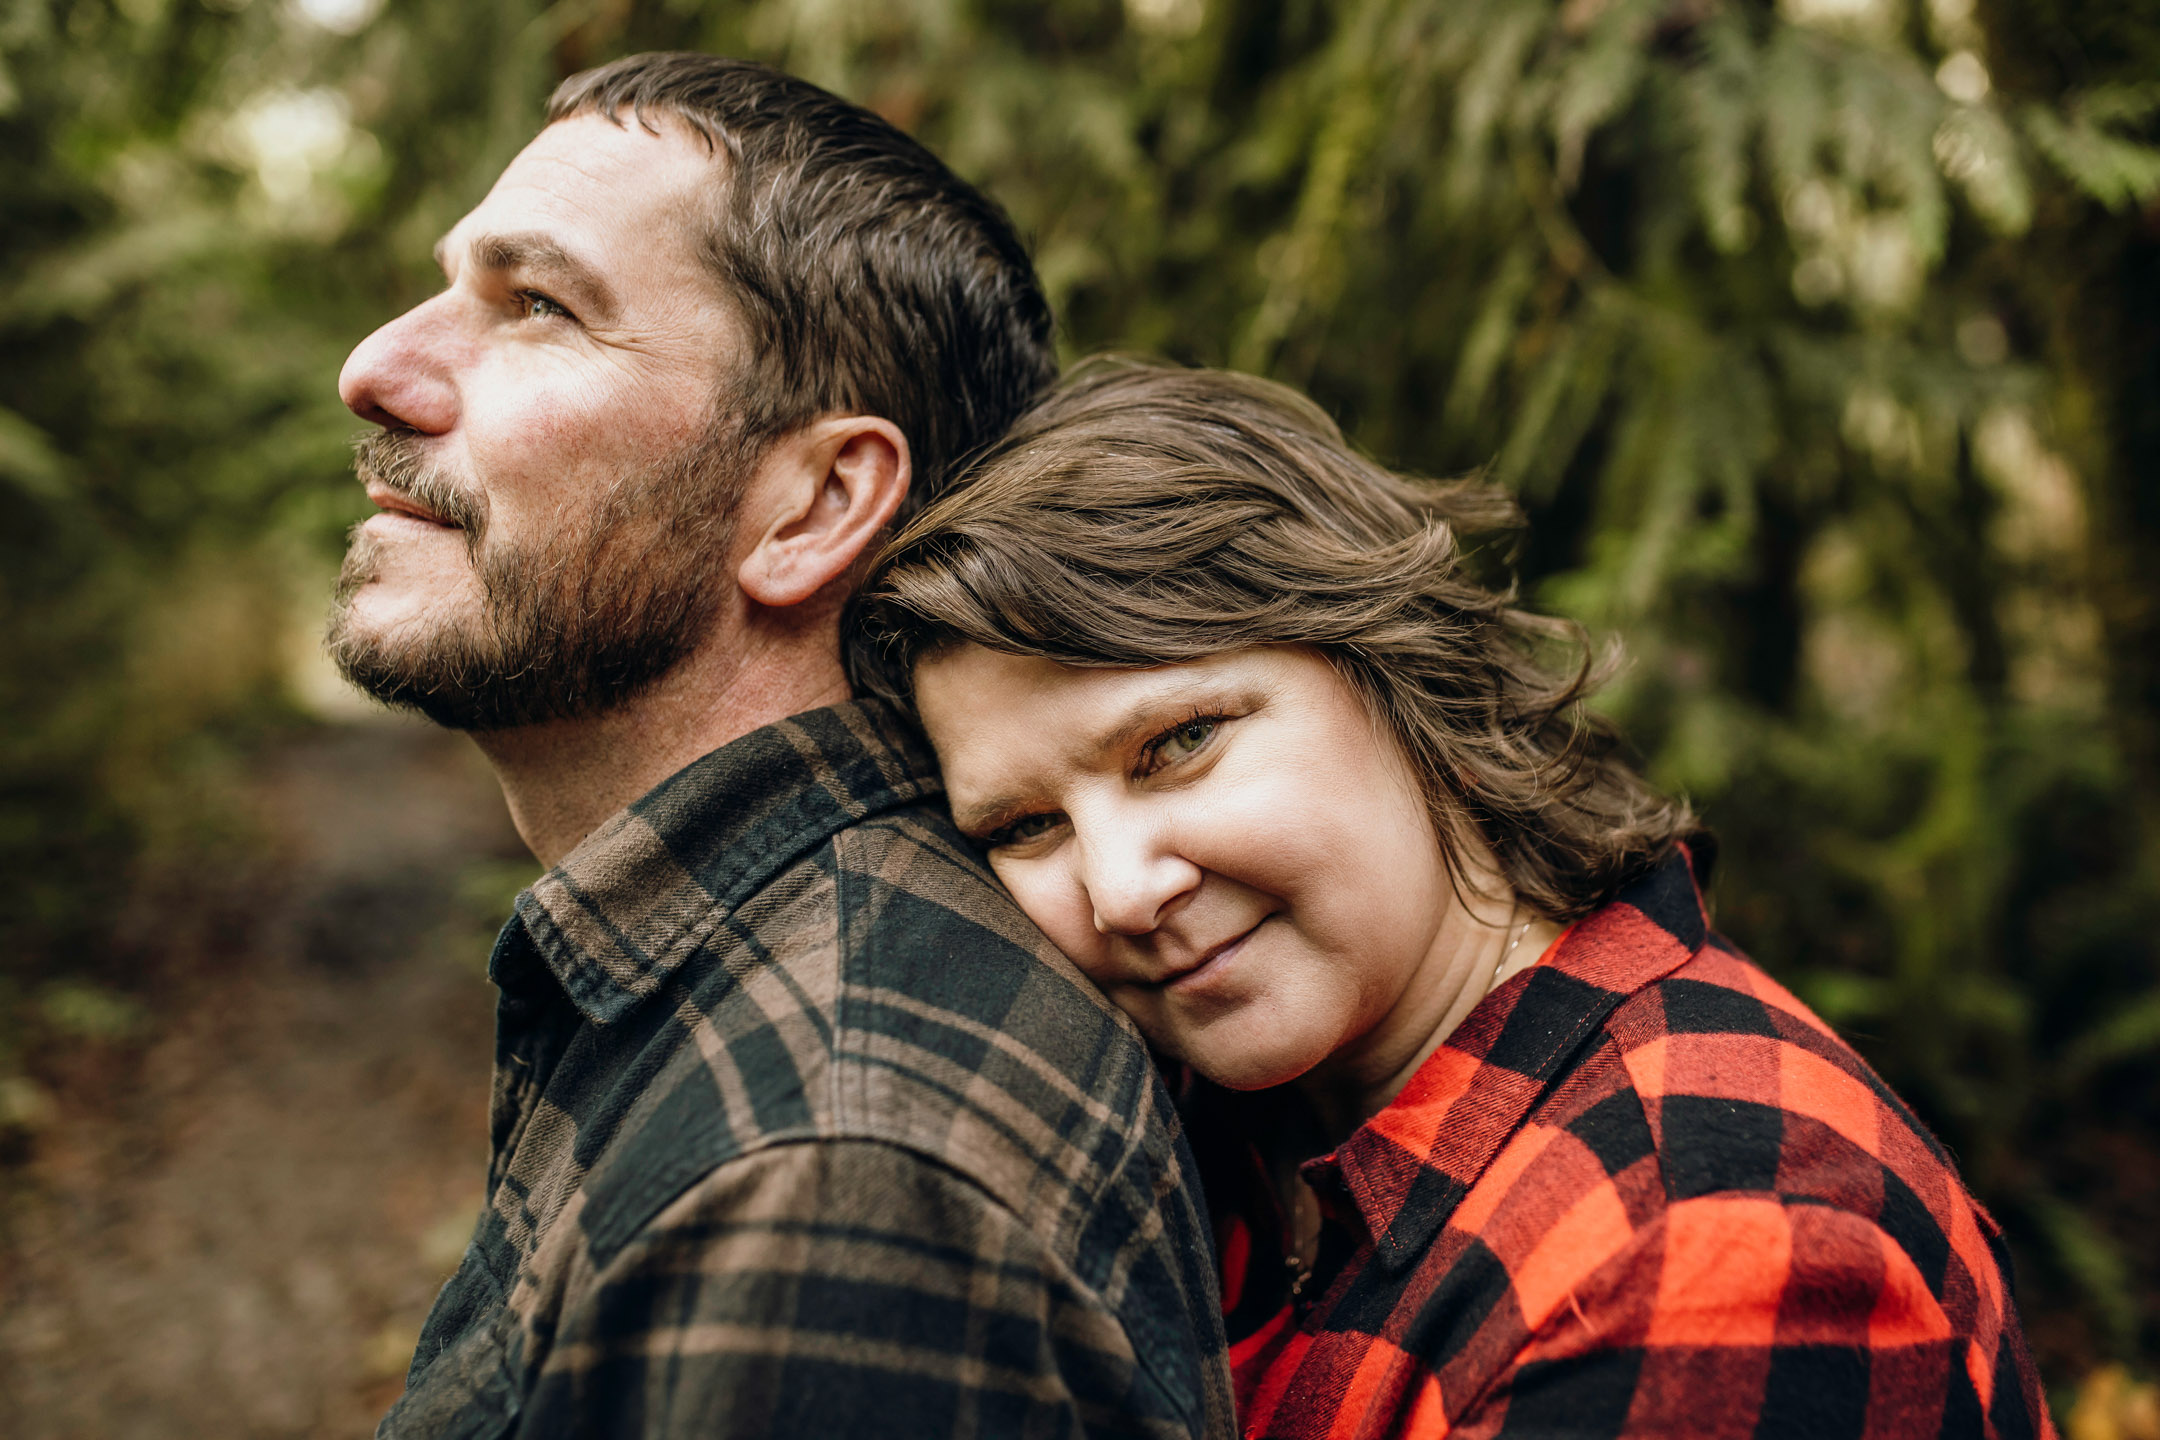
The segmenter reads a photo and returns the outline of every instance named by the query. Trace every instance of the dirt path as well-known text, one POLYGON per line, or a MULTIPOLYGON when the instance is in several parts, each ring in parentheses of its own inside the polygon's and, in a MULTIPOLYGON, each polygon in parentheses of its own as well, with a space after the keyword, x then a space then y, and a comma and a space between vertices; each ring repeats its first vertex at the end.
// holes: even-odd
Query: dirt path
POLYGON ((214 904, 170 927, 145 1045, 57 1088, 57 1106, 15 1182, 0 1278, 0 1431, 24 1440, 367 1435, 397 1392, 422 1315, 460 1253, 481 1192, 493 993, 483 974, 490 933, 520 878, 531 874, 486 771, 464 741, 415 726, 385 724, 319 732, 278 749, 258 766, 256 805, 270 843, 244 904, 214 904))

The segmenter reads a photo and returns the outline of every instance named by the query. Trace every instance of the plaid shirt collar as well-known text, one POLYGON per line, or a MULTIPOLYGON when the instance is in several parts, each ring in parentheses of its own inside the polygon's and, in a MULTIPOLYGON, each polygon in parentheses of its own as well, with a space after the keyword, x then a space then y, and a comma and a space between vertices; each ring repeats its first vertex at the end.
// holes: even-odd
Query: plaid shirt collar
MULTIPOLYGON (((914 732, 880 701, 851 701, 789 718, 744 735, 694 762, 600 826, 517 900, 517 915, 549 971, 584 1017, 599 1026, 618 1023, 658 989, 740 906, 793 861, 862 819, 943 793, 933 757, 914 732)), ((509 946, 499 943, 489 971, 498 984, 514 988, 519 977, 504 973, 509 946)))
POLYGON ((1417 1261, 1506 1142, 1517 1132, 1586 1039, 1631 995, 1672 972, 1703 947, 1710 929, 1685 848, 1563 935, 1551 954, 1489 995, 1421 1066, 1400 1094, 1329 1155, 1305 1163, 1301 1172, 1319 1195, 1346 1194, 1391 1274, 1417 1261))

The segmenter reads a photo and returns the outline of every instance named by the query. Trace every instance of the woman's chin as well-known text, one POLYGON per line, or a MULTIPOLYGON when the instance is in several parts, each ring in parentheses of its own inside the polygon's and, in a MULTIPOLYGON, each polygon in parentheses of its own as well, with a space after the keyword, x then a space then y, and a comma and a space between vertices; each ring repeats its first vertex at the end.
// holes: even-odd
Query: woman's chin
POLYGON ((1327 1059, 1342 1033, 1328 996, 1296 996, 1266 995, 1244 1003, 1207 1007, 1134 1004, 1131 995, 1115 996, 1157 1051, 1186 1065, 1203 1078, 1225 1089, 1254 1092, 1294 1081, 1327 1059))
POLYGON ((1283 1053, 1279 1050, 1224 1053, 1211 1047, 1197 1047, 1202 1053, 1181 1057, 1201 1076, 1222 1088, 1235 1091, 1256 1091, 1290 1083, 1308 1072, 1324 1056, 1283 1053))

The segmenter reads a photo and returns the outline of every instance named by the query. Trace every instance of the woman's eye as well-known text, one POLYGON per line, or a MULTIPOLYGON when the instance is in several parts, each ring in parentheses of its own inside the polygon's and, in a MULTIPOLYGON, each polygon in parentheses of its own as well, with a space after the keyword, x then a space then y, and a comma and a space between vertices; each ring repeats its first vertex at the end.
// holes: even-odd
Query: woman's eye
POLYGON ((519 292, 527 318, 573 318, 567 308, 544 294, 532 291, 519 292))
POLYGON ((1064 815, 1054 812, 1046 812, 1022 817, 1004 825, 984 836, 981 842, 985 847, 992 848, 1021 843, 1049 834, 1064 823, 1064 815))
POLYGON ((1166 736, 1164 749, 1169 753, 1180 756, 1191 754, 1203 746, 1212 735, 1217 727, 1218 722, 1211 718, 1200 718, 1183 723, 1166 736))
POLYGON ((1164 764, 1185 759, 1205 748, 1223 723, 1220 716, 1199 716, 1185 721, 1164 732, 1149 744, 1143 764, 1144 770, 1152 770, 1164 764))

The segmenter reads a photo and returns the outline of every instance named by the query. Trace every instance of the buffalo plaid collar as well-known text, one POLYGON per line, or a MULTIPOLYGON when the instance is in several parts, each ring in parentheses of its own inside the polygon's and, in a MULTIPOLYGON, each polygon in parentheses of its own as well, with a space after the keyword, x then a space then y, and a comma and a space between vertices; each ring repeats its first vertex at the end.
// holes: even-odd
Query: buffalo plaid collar
MULTIPOLYGON (((801 714, 746 734, 689 765, 600 826, 516 901, 516 913, 540 958, 584 1017, 598 1025, 617 1024, 660 987, 744 903, 791 863, 864 818, 941 794, 934 758, 911 729, 880 701, 853 701, 801 714)), ((490 965, 490 976, 507 989, 518 987, 508 929, 490 965)))
POLYGON ((1398 1272, 1421 1256, 1472 1186, 1611 1012, 1630 996, 1678 968, 1705 945, 1710 932, 1688 852, 1684 848, 1562 936, 1551 953, 1484 999, 1414 1075, 1401 1093, 1331 1153, 1306 1163, 1301 1172, 1318 1195, 1347 1195, 1389 1272, 1398 1272))

